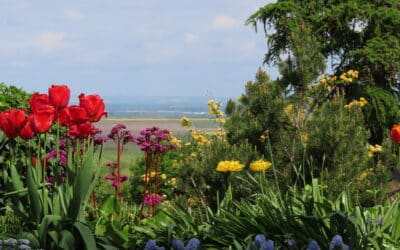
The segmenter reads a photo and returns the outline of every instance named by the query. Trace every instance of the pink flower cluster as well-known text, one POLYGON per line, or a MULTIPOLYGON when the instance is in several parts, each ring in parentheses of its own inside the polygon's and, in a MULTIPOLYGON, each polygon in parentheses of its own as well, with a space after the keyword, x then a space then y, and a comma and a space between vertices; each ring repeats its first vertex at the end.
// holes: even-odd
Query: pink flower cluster
POLYGON ((163 153, 169 150, 172 150, 177 148, 177 146, 173 144, 163 144, 164 141, 168 142, 171 140, 169 131, 165 129, 161 129, 157 127, 151 127, 153 128, 148 128, 144 130, 140 131, 140 136, 134 139, 134 140, 141 150, 147 153, 163 153))
POLYGON ((146 194, 144 195, 143 204, 146 205, 153 206, 162 202, 164 198, 162 196, 155 194, 146 194))

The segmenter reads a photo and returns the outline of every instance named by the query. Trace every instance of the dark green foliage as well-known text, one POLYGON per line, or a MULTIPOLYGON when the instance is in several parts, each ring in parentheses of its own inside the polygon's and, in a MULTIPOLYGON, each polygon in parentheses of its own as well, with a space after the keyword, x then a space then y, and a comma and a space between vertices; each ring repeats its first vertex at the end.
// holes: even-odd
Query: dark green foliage
POLYGON ((265 58, 266 63, 278 62, 282 53, 292 53, 301 40, 297 41, 292 39, 292 35, 300 26, 309 31, 310 39, 316 42, 312 43, 324 58, 333 60, 332 70, 337 74, 348 69, 358 69, 366 82, 380 86, 388 90, 393 86, 398 88, 399 81, 396 75, 399 71, 400 49, 400 34, 397 29, 400 25, 400 7, 397 0, 358 0, 324 1, 320 0, 316 1, 279 0, 275 3, 271 3, 261 8, 248 19, 247 23, 256 26, 259 21, 264 25, 267 36, 269 48, 265 58))
POLYGON ((30 96, 30 94, 21 89, 14 86, 8 86, 3 83, 0 83, 0 111, 2 111, 6 110, 10 108, 14 108, 18 109, 23 108, 27 109, 29 107, 27 101, 30 96))
POLYGON ((303 165, 308 169, 305 172, 308 178, 316 177, 320 176, 327 185, 327 192, 329 197, 335 197, 343 191, 343 187, 346 187, 354 197, 357 202, 372 204, 380 201, 384 194, 384 188, 389 178, 390 170, 390 166, 386 165, 388 161, 376 163, 373 158, 368 157, 368 149, 367 144, 369 136, 368 130, 363 126, 364 122, 364 118, 360 107, 356 106, 349 108, 344 108, 344 99, 338 96, 333 99, 324 103, 321 107, 314 112, 313 115, 306 124, 306 130, 308 134, 308 138, 306 149, 307 164, 303 165), (375 189, 379 191, 373 195, 368 196, 364 191, 375 189))
POLYGON ((280 86, 271 81, 265 72, 260 69, 256 75, 256 81, 246 83, 245 92, 239 99, 238 103, 229 105, 230 109, 230 116, 225 125, 228 141, 232 144, 238 144, 247 142, 255 146, 261 154, 265 154, 264 142, 260 138, 266 130, 269 132, 269 137, 273 144, 278 140, 279 136, 289 125, 284 113, 283 112, 284 105, 283 90, 280 86))
POLYGON ((388 130, 396 123, 400 122, 400 112, 398 102, 395 97, 388 91, 380 87, 376 86, 353 85, 352 88, 351 95, 346 96, 350 103, 353 99, 358 99, 361 97, 367 98, 368 104, 363 109, 364 117, 365 115, 366 125, 371 132, 370 143, 373 144, 380 144, 383 140, 388 134, 388 130))

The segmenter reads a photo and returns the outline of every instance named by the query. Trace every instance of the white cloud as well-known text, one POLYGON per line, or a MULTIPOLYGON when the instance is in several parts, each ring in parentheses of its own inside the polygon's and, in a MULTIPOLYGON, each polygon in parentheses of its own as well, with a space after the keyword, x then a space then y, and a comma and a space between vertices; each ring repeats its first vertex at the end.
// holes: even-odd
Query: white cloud
POLYGON ((61 49, 65 47, 65 40, 66 34, 63 32, 43 32, 39 34, 39 35, 35 40, 36 42, 36 46, 42 51, 47 53, 50 52, 61 49))
POLYGON ((83 14, 79 11, 74 9, 68 9, 64 11, 64 16, 66 19, 74 21, 79 20, 83 18, 83 14))
POLYGON ((184 42, 188 44, 192 44, 197 42, 199 39, 199 37, 198 36, 191 33, 186 33, 184 38, 184 42))
POLYGON ((229 16, 223 15, 218 15, 214 17, 213 22, 212 24, 214 28, 219 29, 228 29, 233 27, 237 25, 238 22, 233 18, 229 16))

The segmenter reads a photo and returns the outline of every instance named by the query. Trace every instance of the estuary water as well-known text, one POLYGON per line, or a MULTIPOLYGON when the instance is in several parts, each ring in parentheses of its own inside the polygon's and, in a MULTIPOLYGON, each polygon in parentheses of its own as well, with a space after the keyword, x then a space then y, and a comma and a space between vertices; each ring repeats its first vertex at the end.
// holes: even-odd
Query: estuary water
POLYGON ((143 96, 135 97, 126 97, 121 96, 117 97, 103 97, 106 105, 106 110, 108 113, 108 118, 181 118, 185 116, 189 118, 209 118, 207 101, 211 99, 221 102, 223 109, 228 99, 229 98, 223 97, 212 98, 208 97, 141 97, 143 96))

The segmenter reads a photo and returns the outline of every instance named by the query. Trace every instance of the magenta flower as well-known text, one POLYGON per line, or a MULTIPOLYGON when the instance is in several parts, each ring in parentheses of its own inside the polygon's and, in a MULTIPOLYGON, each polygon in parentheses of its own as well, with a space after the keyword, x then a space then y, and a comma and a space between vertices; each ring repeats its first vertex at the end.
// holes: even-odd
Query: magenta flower
POLYGON ((143 204, 146 205, 153 206, 158 204, 162 202, 164 198, 162 196, 155 194, 145 194, 143 201, 143 204))

